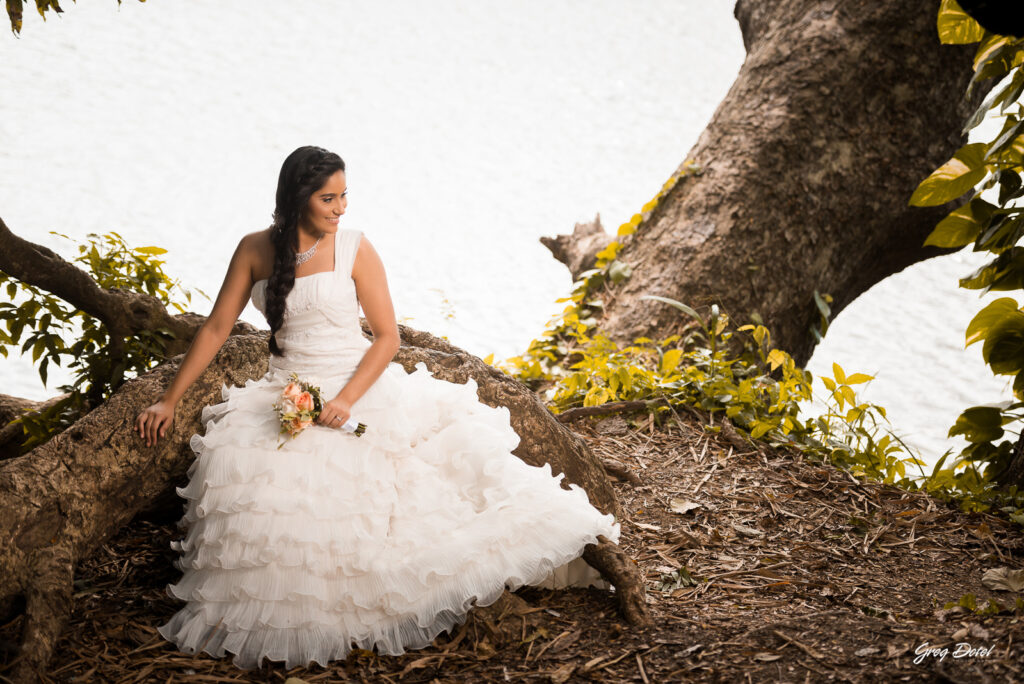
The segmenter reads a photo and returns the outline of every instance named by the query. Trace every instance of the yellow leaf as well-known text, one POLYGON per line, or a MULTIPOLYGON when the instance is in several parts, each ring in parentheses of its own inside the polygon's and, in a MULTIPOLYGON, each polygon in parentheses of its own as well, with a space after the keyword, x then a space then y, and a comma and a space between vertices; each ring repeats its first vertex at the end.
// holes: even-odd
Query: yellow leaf
POLYGON ((943 0, 938 13, 937 22, 937 28, 940 40, 943 44, 967 44, 977 42, 983 39, 985 31, 976 21, 965 12, 955 0, 943 0))
POLYGON ((772 349, 767 356, 767 360, 772 370, 774 370, 785 362, 786 354, 781 349, 772 349))
POLYGON ((835 379, 838 383, 842 384, 846 382, 845 375, 844 371, 837 362, 833 362, 832 366, 835 379))
POLYGON ((993 53, 1005 45, 1017 39, 1010 36, 996 35, 991 35, 979 46, 974 58, 974 69, 977 71, 980 65, 992 56, 993 53))
POLYGON ((859 373, 853 373, 855 374, 846 377, 845 383, 850 385, 857 384, 868 381, 873 379, 873 377, 865 374, 859 373))
POLYGON ((988 170, 985 164, 985 156, 988 144, 979 142, 966 145, 956 152, 953 157, 921 182, 912 195, 909 202, 912 206, 937 206, 959 197, 971 189, 984 178, 988 170))
POLYGON ((952 212, 939 222, 927 238, 924 244, 928 246, 949 247, 961 247, 971 243, 977 238, 984 223, 986 226, 992 215, 992 206, 978 199, 966 203, 952 212))

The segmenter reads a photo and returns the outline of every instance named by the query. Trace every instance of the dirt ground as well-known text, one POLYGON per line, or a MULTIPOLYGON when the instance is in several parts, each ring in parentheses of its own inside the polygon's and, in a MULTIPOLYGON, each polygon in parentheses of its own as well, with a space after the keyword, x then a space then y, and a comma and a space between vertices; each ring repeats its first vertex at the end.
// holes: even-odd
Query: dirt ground
MULTIPOLYGON (((670 682, 685 681, 734 682, 881 681, 1024 682, 1024 610, 1014 610, 1015 593, 985 589, 981 576, 988 568, 1024 568, 1023 530, 989 515, 963 513, 925 495, 858 481, 839 469, 806 461, 799 454, 765 447, 738 449, 694 419, 673 419, 660 426, 647 417, 638 426, 617 417, 579 419, 571 424, 602 458, 618 462, 639 481, 615 483, 628 517, 622 521, 622 545, 645 573, 653 627, 637 632, 620 617, 613 592, 591 588, 551 591, 524 587, 491 607, 472 610, 467 621, 426 648, 397 658, 360 650, 330 667, 286 670, 276 662, 246 673, 225 660, 179 653, 155 631, 180 607, 163 589, 178 579, 169 542, 181 535, 171 520, 137 520, 80 567, 75 583, 75 607, 44 682, 284 682, 292 676, 307 682, 670 682), (980 609, 990 597, 1007 609, 987 617, 963 608, 943 609, 971 593, 980 609)), ((0 627, 0 682, 9 667, 21 620, 0 627)))

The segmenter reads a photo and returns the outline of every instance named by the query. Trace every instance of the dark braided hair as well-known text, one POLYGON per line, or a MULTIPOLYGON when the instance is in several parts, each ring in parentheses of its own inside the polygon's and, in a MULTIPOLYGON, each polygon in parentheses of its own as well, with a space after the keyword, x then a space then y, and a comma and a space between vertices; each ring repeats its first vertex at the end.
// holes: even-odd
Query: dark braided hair
POLYGON ((279 356, 284 355, 276 342, 276 333, 283 325, 286 297, 295 284, 296 255, 298 248, 298 223, 312 195, 323 186, 334 173, 345 170, 344 161, 336 154, 315 146, 304 146, 295 150, 285 159, 280 172, 276 195, 276 204, 270 231, 275 254, 272 274, 267 282, 265 303, 266 315, 271 331, 269 346, 271 353, 279 356))

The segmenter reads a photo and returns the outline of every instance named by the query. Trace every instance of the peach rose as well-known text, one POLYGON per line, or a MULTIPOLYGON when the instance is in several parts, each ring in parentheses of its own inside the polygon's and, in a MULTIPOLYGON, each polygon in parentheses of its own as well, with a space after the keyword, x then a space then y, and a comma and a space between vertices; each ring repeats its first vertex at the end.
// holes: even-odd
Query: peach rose
POLYGON ((295 382, 291 382, 283 389, 283 397, 294 400, 298 398, 302 393, 300 385, 295 382))
POLYGON ((297 417, 290 421, 290 428, 292 432, 297 432, 303 429, 308 426, 308 421, 303 421, 301 418, 297 417))
POLYGON ((296 407, 301 411, 311 411, 314 407, 314 403, 312 393, 308 392, 302 392, 295 400, 296 407))

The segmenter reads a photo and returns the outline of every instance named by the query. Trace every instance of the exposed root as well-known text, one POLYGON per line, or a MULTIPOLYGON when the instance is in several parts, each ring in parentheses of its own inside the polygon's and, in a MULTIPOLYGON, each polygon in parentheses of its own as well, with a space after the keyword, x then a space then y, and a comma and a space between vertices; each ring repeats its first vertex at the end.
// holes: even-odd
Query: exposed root
POLYGON ((60 635, 72 608, 73 560, 70 546, 64 543, 37 550, 30 561, 35 573, 26 590, 26 607, 19 661, 10 678, 16 682, 37 681, 45 671, 55 644, 60 635))
POLYGON ((625 619, 634 626, 646 626, 651 624, 651 616, 648 608, 644 580, 639 571, 636 562, 618 545, 599 534, 599 544, 586 545, 583 555, 586 562, 599 571, 601 575, 615 586, 619 602, 620 611, 625 619))

